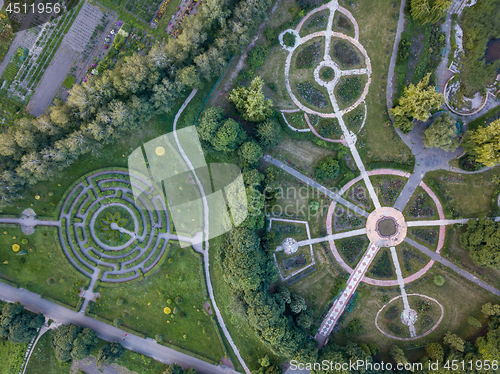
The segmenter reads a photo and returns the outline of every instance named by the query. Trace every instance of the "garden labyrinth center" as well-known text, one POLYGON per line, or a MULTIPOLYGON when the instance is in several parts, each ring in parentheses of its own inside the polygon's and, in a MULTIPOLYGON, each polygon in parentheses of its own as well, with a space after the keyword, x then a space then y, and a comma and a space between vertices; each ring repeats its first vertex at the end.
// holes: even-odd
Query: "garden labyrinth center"
POLYGON ((144 0, 70 0, 18 2, 8 0, 0 8, 0 373, 10 374, 123 372, 142 374, 246 373, 331 373, 353 361, 365 365, 347 373, 500 373, 500 240, 500 0, 144 0))

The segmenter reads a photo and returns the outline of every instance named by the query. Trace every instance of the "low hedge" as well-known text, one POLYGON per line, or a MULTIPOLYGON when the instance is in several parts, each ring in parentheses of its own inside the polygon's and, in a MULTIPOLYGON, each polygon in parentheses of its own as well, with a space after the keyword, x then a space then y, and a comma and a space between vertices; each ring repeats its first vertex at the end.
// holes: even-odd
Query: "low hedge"
POLYGON ((394 169, 401 170, 407 172, 412 173, 414 169, 414 160, 413 162, 405 164, 394 162, 374 162, 367 165, 367 170, 386 169, 394 169))

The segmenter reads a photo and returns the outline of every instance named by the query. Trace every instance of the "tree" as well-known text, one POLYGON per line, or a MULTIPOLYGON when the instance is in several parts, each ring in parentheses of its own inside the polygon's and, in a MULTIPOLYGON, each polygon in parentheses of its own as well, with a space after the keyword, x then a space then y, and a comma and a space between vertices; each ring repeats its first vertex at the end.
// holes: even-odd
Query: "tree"
POLYGON ((460 241, 463 247, 468 250, 473 261, 480 266, 495 269, 500 268, 500 227, 498 223, 490 219, 482 218, 478 220, 471 219, 467 223, 467 229, 460 237, 460 241))
POLYGON ((260 143, 263 148, 269 148, 276 147, 280 143, 281 139, 281 128, 279 124, 276 120, 272 119, 265 120, 267 121, 262 122, 257 125, 257 135, 260 143))
POLYGON ((187 87, 192 88, 200 88, 202 84, 196 68, 196 67, 192 65, 182 69, 177 72, 177 77, 182 84, 187 87))
POLYGON ((340 170, 340 165, 338 161, 333 158, 334 157, 329 156, 322 160, 318 165, 315 170, 315 174, 316 178, 321 180, 330 179, 335 179, 339 176, 340 170))
POLYGON ((499 315, 500 313, 500 305, 496 304, 494 305, 490 303, 487 303, 483 305, 481 310, 483 314, 487 315, 488 316, 499 315))
POLYGON ((27 343, 36 336, 38 327, 39 328, 44 324, 45 320, 44 316, 41 314, 35 314, 25 311, 23 306, 18 302, 14 303, 8 303, 3 306, 0 316, 0 337, 5 337, 12 343, 27 343))
POLYGON ((52 343, 55 349, 58 360, 62 362, 68 361, 72 359, 80 360, 89 356, 91 350, 95 347, 98 342, 97 333, 87 328, 83 328, 81 327, 70 324, 68 325, 63 325, 55 330, 52 343))
POLYGON ((99 349, 98 353, 96 357, 96 363, 98 367, 108 364, 112 362, 117 359, 124 353, 125 349, 122 345, 117 342, 113 342, 99 349))
POLYGON ((437 118, 423 133, 423 142, 426 147, 431 148, 440 148, 448 152, 453 152, 458 146, 457 130, 454 121, 449 113, 445 113, 437 118))
POLYGON ((220 107, 211 107, 205 111, 199 121, 199 125, 197 129, 198 134, 202 140, 210 142, 221 125, 225 117, 224 110, 220 107))
POLYGON ((242 144, 238 151, 243 160, 245 164, 249 165, 253 165, 258 162, 259 159, 263 156, 263 152, 261 147, 253 140, 246 142, 242 144))
POLYGON ((463 352, 464 350, 464 346, 465 342, 459 336, 455 334, 451 334, 451 332, 449 332, 445 335, 444 339, 444 343, 450 345, 450 347, 458 351, 463 352))
POLYGON ((173 365, 168 365, 166 370, 165 370, 163 374, 184 374, 184 371, 181 366, 176 364, 171 364, 173 365))
POLYGON ((405 356, 404 351, 400 348, 398 346, 394 345, 389 352, 390 356, 394 359, 397 364, 405 365, 409 362, 405 356))
POLYGON ((477 161, 490 167, 494 166, 500 162, 500 119, 493 122, 488 127, 480 127, 476 130, 468 131, 464 140, 464 149, 469 150, 469 148, 476 157, 477 161))
POLYGON ((307 309, 307 306, 305 300, 300 296, 296 294, 291 294, 291 298, 290 307, 293 313, 298 314, 307 309))
POLYGON ((232 90, 229 96, 229 100, 235 104, 243 119, 254 122, 258 122, 263 121, 272 114, 271 110, 272 104, 271 100, 266 99, 262 91, 263 82, 260 77, 255 77, 251 83, 248 89, 244 87, 239 87, 232 90))
POLYGON ((441 362, 444 358, 444 351, 442 346, 438 343, 428 343, 425 349, 426 353, 426 355, 432 360, 441 362))
POLYGON ((452 3, 452 0, 411 0, 411 14, 414 19, 418 20, 421 24, 434 23, 436 22, 444 16, 445 16, 447 10, 452 3))
POLYGON ((239 123, 234 120, 230 118, 225 120, 215 133, 210 142, 213 146, 215 150, 226 153, 233 151, 247 138, 247 135, 239 123))
POLYGON ((400 129, 404 133, 410 132, 413 126, 412 120, 416 119, 420 121, 425 121, 429 118, 431 110, 440 108, 445 103, 444 95, 437 92, 434 87, 429 86, 430 73, 415 86, 412 84, 404 89, 404 96, 399 100, 399 104, 390 110, 390 114, 394 116, 395 126, 400 129))

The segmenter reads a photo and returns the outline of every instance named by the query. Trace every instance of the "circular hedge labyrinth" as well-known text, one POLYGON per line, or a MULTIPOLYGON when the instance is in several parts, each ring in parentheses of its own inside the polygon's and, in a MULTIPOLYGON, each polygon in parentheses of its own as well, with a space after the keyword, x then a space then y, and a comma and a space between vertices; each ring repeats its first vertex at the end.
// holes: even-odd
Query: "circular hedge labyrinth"
POLYGON ((103 282, 123 282, 141 277, 159 263, 166 249, 170 232, 170 221, 163 195, 146 179, 133 175, 132 179, 135 187, 142 193, 135 202, 128 170, 99 170, 81 178, 71 186, 61 208, 61 222, 60 239, 63 250, 71 263, 81 272, 90 278, 97 268, 101 271, 100 277, 103 282))

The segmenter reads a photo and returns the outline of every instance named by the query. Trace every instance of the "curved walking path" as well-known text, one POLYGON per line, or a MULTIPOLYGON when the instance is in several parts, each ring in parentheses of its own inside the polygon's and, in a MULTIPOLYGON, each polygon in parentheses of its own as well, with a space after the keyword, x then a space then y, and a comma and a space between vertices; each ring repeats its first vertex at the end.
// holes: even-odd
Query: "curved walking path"
POLYGON ((224 322, 223 318, 217 305, 215 299, 211 282, 210 274, 209 253, 209 210, 206 196, 204 189, 189 158, 186 154, 177 136, 177 123, 180 116, 183 111, 192 99, 197 94, 197 89, 193 89, 193 90, 176 114, 173 125, 173 129, 174 137, 182 157, 190 169, 198 186, 202 199, 204 209, 204 239, 205 237, 203 256, 204 261, 206 282, 209 295, 218 321, 225 336, 243 368, 247 374, 250 374, 250 371, 242 357, 227 328, 224 322))
POLYGON ((63 324, 71 324, 79 325, 85 328, 89 328, 97 332, 98 337, 109 342, 114 342, 119 341, 125 348, 147 356, 166 364, 171 364, 175 363, 187 368, 193 368, 199 372, 219 374, 236 373, 236 371, 225 367, 217 366, 167 347, 162 345, 157 344, 155 340, 141 338, 131 333, 127 333, 127 338, 122 340, 126 333, 122 330, 113 326, 69 309, 47 300, 43 299, 39 295, 21 288, 15 288, 0 281, 0 299, 6 302, 14 302, 19 301, 26 309, 36 313, 42 313, 45 317, 63 324))

